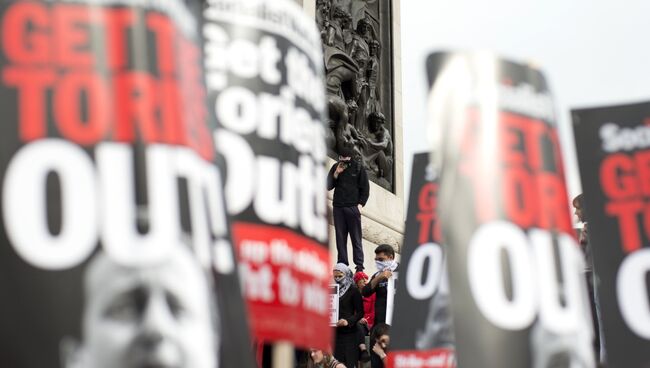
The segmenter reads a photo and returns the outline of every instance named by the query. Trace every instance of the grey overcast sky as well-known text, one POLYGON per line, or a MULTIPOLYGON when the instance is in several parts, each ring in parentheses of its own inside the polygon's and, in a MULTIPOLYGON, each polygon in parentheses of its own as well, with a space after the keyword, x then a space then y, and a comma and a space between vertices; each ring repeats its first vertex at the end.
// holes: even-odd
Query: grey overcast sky
POLYGON ((425 120, 426 78, 424 64, 425 56, 436 50, 492 50, 500 55, 516 61, 527 61, 539 66, 549 81, 556 105, 567 173, 569 193, 571 197, 581 192, 570 122, 569 110, 573 108, 615 104, 650 100, 650 0, 401 0, 402 62, 403 86, 405 195, 408 196, 413 153, 428 150, 425 120))

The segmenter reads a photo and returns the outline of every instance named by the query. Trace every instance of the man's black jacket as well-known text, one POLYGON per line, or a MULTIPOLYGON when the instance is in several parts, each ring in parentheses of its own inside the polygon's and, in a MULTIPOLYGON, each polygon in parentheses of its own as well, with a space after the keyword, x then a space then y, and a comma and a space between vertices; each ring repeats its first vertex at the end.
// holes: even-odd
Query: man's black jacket
POLYGON ((369 186, 368 177, 365 169, 358 160, 351 160, 347 168, 335 179, 333 175, 338 164, 337 162, 332 166, 328 174, 327 181, 327 186, 328 190, 335 189, 334 193, 333 204, 334 207, 348 207, 360 205, 365 206, 369 196, 369 186))
POLYGON ((374 293, 376 294, 375 305, 375 317, 374 324, 382 323, 386 323, 387 306, 388 290, 388 280, 385 280, 378 283, 376 288, 372 289, 371 283, 374 278, 379 276, 380 272, 376 272, 371 278, 361 291, 362 297, 370 297, 374 293))

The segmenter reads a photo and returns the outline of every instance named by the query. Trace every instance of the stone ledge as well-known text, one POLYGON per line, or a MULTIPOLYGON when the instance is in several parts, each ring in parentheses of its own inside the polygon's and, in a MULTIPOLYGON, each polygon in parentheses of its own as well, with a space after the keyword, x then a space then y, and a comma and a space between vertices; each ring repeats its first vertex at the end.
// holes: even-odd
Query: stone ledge
MULTIPOLYGON (((364 238, 362 241, 364 256, 364 263, 365 271, 369 276, 377 272, 374 260, 375 255, 374 252, 378 244, 371 240, 364 238)), ((334 238, 335 234, 334 226, 329 225, 330 243, 329 251, 332 265, 336 263, 337 259, 337 252, 334 238)), ((354 269, 354 265, 352 261, 352 247, 348 238, 347 248, 348 254, 348 258, 351 268, 354 269)), ((396 260, 400 261, 401 257, 399 251, 400 248, 396 248, 396 260)))
POLYGON ((398 253, 401 253, 401 247, 403 243, 403 234, 387 227, 367 217, 362 218, 362 232, 364 239, 365 239, 375 244, 387 244, 393 246, 398 253))
MULTIPOLYGON (((403 243, 403 234, 404 230, 400 231, 397 231, 377 221, 363 213, 362 214, 362 235, 364 239, 375 244, 388 244, 394 247, 397 252, 401 252, 401 247, 403 243)), ((331 227, 334 227, 332 215, 328 216, 328 222, 331 227)), ((335 239, 332 232, 332 238, 330 241, 331 245, 335 247, 335 239)), ((330 214, 332 210, 331 203, 329 203, 330 214)))

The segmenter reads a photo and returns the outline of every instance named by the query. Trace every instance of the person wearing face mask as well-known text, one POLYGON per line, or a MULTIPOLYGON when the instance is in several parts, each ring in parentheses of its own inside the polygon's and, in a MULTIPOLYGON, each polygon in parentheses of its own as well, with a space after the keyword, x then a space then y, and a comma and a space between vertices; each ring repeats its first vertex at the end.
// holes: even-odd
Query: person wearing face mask
POLYGON ((390 326, 384 323, 379 323, 373 327, 373 329, 370 338, 372 346, 372 350, 370 359, 371 363, 371 368, 382 368, 385 366, 390 340, 389 334, 390 326))
POLYGON ((395 251, 390 245, 382 244, 375 249, 375 261, 378 271, 372 277, 370 281, 362 290, 362 295, 369 298, 372 294, 376 294, 375 307, 375 324, 386 322, 386 315, 388 292, 388 283, 396 270, 398 265, 395 259, 395 251))
POLYGON ((364 316, 363 304, 360 292, 354 285, 352 272, 346 264, 338 263, 333 270, 334 281, 339 285, 339 319, 336 324, 335 339, 334 357, 347 367, 356 367, 359 360, 359 352, 357 340, 357 322, 364 316))
POLYGON ((364 257, 362 245, 361 209, 366 203, 369 197, 369 185, 367 173, 361 161, 356 156, 354 150, 348 147, 343 147, 340 151, 339 161, 332 166, 327 177, 327 190, 334 190, 333 203, 333 220, 336 234, 337 262, 349 265, 348 259, 347 240, 349 234, 352 245, 353 261, 357 271, 364 271, 364 257))

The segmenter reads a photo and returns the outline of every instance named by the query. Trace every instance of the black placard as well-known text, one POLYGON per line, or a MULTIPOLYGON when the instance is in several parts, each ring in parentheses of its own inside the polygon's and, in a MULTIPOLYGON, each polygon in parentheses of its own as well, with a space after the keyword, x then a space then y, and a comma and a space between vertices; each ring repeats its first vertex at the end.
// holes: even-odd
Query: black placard
POLYGON ((252 367, 245 308, 238 282, 237 264, 230 237, 222 186, 207 109, 199 19, 199 1, 114 1, 3 1, 0 5, 0 104, 3 121, 0 125, 0 301, 0 360, 2 367, 137 367, 141 366, 214 367, 252 367))
POLYGON ((641 368, 650 366, 650 352, 647 347, 650 340, 650 309, 648 275, 650 268, 650 250, 648 244, 650 237, 648 202, 650 195, 650 103, 645 103, 576 110, 572 111, 574 132, 579 162, 589 242, 593 254, 598 293, 609 367, 641 368))
POLYGON ((439 183, 437 173, 429 163, 429 153, 414 154, 411 184, 404 242, 401 251, 401 259, 403 267, 402 276, 398 279, 393 326, 391 330, 391 349, 388 360, 388 367, 433 368, 455 367, 453 328, 450 307, 449 288, 446 264, 446 250, 441 244, 440 224, 438 220, 437 198, 439 183))
POLYGON ((326 107, 321 39, 314 23, 295 2, 287 0, 271 0, 247 2, 236 0, 213 0, 206 3, 203 13, 204 50, 210 114, 217 126, 215 133, 216 145, 224 175, 227 206, 244 281, 244 287, 254 339, 260 342, 288 341, 303 348, 315 347, 326 350, 331 343, 331 330, 329 326, 329 285, 331 281, 331 266, 329 262, 326 185, 325 111, 326 107))

